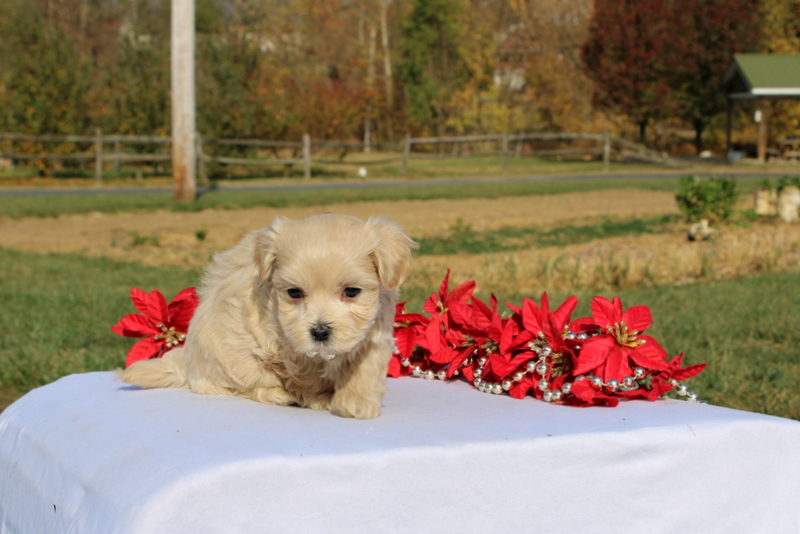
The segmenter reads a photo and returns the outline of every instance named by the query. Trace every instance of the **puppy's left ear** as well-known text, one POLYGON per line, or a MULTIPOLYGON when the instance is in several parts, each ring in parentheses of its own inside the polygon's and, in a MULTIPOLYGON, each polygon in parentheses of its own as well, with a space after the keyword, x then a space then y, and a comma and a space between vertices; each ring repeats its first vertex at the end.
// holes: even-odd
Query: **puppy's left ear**
POLYGON ((416 249, 418 245, 406 235, 398 225, 383 217, 372 217, 367 221, 367 225, 373 227, 378 239, 372 257, 376 267, 381 284, 388 289, 397 289, 405 279, 410 269, 412 254, 412 249, 416 249))

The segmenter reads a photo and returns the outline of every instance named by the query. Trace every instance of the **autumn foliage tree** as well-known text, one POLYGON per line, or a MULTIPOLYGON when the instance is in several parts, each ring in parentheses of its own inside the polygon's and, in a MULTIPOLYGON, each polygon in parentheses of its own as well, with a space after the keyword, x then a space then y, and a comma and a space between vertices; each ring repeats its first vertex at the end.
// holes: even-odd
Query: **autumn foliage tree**
POLYGON ((720 89, 723 75, 735 53, 755 51, 759 37, 758 17, 760 0, 677 0, 673 21, 675 35, 680 36, 664 53, 668 58, 670 84, 675 92, 674 97, 678 116, 692 125, 695 131, 695 146, 698 153, 702 150, 702 135, 712 117, 726 110, 726 100, 720 89))
POLYGON ((409 122, 419 128, 434 125, 440 134, 450 111, 448 107, 450 98, 457 89, 469 80, 469 71, 459 45, 463 27, 459 20, 463 15, 464 2, 460 0, 415 0, 413 8, 403 25, 403 35, 399 43, 400 59, 397 64, 398 74, 404 85, 407 102, 407 113, 409 122))
POLYGON ((647 124, 652 120, 663 118, 670 113, 671 92, 664 52, 670 40, 678 38, 670 33, 669 20, 672 1, 652 2, 645 0, 596 0, 594 16, 590 24, 589 37, 581 49, 586 74, 595 82, 593 101, 596 107, 627 116, 639 127, 640 142, 645 142, 647 124))
POLYGON ((720 89, 722 75, 736 52, 752 51, 757 44, 759 0, 667 0, 659 3, 646 0, 596 0, 594 17, 590 27, 590 35, 582 49, 585 71, 595 82, 594 102, 600 107, 627 115, 639 126, 640 138, 644 142, 648 121, 671 115, 679 116, 695 128, 695 146, 699 152, 702 147, 702 135, 710 120, 725 109, 725 99, 720 89))

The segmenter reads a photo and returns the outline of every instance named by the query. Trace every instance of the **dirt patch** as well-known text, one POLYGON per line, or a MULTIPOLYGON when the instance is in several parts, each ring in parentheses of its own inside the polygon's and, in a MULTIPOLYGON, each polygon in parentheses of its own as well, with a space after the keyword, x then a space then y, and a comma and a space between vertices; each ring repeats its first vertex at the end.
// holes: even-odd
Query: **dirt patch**
MULTIPOLYGON (((299 218, 325 211, 350 214, 362 218, 383 214, 404 226, 412 237, 447 235, 455 228, 491 231, 505 226, 542 228, 573 223, 586 223, 608 216, 614 218, 649 217, 678 213, 672 193, 635 190, 618 190, 489 199, 366 202, 315 207, 275 209, 212 210, 195 213, 170 212, 72 215, 51 219, 0 219, 0 246, 38 252, 74 252, 151 265, 176 265, 189 268, 203 266, 215 252, 233 246, 245 233, 269 224, 277 215, 299 218)), ((436 288, 447 268, 452 268, 454 280, 478 279, 484 288, 535 293, 543 288, 614 287, 648 284, 669 284, 718 279, 772 270, 800 270, 800 225, 760 224, 748 229, 726 228, 714 242, 690 243, 682 230, 666 234, 620 237, 567 246, 532 249, 507 253, 446 256, 423 256, 416 259, 407 285, 436 288)))
POLYGON ((246 232, 268 225, 278 214, 295 219, 326 211, 349 214, 361 218, 377 215, 387 216, 401 224, 412 237, 441 235, 454 226, 470 226, 475 230, 489 230, 505 226, 526 227, 544 227, 596 218, 606 215, 617 217, 635 217, 677 213, 673 195, 669 193, 634 190, 607 191, 485 199, 369 202, 286 209, 262 208, 235 210, 210 210, 197 213, 168 212, 72 215, 51 219, 37 218, 0 220, 0 246, 38 252, 76 252, 153 265, 166 264, 189 266, 199 266, 207 262, 213 252, 233 246, 246 232), (205 234, 202 240, 198 238, 198 233, 205 234))

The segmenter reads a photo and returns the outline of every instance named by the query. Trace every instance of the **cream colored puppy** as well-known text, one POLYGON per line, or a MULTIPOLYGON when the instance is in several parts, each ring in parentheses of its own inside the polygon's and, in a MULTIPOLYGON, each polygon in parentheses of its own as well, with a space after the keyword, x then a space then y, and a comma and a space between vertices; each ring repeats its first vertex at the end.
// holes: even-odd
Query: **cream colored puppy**
POLYGON ((169 351, 163 358, 140 361, 118 374, 123 381, 146 388, 170 387, 191 389, 199 394, 236 395, 271 404, 297 405, 362 419, 378 417, 385 388, 384 381, 394 345, 393 328, 397 290, 409 271, 413 243, 396 224, 378 216, 365 222, 349 216, 327 214, 294 220, 279 217, 269 226, 245 236, 237 246, 217 254, 206 268, 199 293, 200 303, 190 324, 185 346, 169 351))

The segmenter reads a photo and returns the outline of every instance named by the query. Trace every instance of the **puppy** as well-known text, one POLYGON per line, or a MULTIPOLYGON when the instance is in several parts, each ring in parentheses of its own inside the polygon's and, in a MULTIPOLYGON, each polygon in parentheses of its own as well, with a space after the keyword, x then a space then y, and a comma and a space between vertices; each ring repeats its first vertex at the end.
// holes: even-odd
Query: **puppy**
POLYGON ((270 226, 248 234, 235 248, 216 254, 205 270, 199 294, 200 303, 189 327, 185 345, 167 352, 162 358, 139 361, 117 375, 126 382, 146 388, 189 388, 200 394, 237 395, 269 404, 302 406, 360 420, 379 416, 388 364, 394 347, 393 326, 398 289, 410 269, 412 249, 417 246, 397 225, 379 216, 365 222, 349 216, 327 214, 294 220, 278 217, 270 226))

